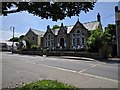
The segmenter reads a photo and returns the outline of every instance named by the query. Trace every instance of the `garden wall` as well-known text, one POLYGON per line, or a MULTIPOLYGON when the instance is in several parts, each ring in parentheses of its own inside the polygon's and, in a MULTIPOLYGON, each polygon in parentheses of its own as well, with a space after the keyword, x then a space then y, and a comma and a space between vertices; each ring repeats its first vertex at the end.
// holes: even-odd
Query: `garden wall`
MULTIPOLYGON (((100 57, 99 53, 95 53, 81 52, 67 51, 49 51, 49 53, 48 51, 46 55, 49 56, 71 56, 82 57, 86 57, 90 58, 99 59, 103 57, 100 57)), ((42 56, 43 54, 43 52, 41 51, 14 51, 13 53, 21 54, 30 55, 38 55, 42 56)))

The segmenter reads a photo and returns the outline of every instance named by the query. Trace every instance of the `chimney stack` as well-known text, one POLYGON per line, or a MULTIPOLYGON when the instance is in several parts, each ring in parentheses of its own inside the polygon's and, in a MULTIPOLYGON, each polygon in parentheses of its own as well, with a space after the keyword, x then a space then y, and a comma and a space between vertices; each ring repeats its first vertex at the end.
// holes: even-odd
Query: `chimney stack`
POLYGON ((101 17, 99 13, 98 13, 97 17, 97 21, 100 22, 101 22, 101 17))

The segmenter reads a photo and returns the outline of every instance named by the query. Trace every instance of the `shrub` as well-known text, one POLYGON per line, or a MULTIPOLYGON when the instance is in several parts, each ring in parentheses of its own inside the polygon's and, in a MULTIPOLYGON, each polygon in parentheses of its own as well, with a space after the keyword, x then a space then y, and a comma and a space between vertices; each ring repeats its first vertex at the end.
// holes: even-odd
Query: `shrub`
POLYGON ((51 50, 48 48, 44 49, 43 50, 43 54, 46 54, 51 50))
POLYGON ((38 46, 36 45, 31 45, 31 49, 33 50, 37 50, 38 48, 38 46))

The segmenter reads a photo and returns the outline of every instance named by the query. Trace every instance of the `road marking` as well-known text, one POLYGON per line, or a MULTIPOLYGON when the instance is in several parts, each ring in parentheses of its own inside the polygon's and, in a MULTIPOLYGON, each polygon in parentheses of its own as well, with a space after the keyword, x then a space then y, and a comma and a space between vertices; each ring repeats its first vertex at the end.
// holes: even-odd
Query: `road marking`
POLYGON ((39 64, 31 62, 26 60, 26 62, 33 64, 35 64, 43 66, 57 69, 65 71, 67 71, 75 73, 79 73, 79 74, 88 76, 97 78, 111 81, 118 83, 120 82, 120 81, 117 80, 104 77, 94 75, 86 73, 81 73, 84 71, 86 71, 86 69, 84 69, 78 72, 74 70, 71 70, 57 67, 53 66, 51 66, 43 64, 39 64))
POLYGON ((94 75, 86 73, 80 73, 80 74, 88 76, 97 78, 107 80, 115 82, 118 82, 116 83, 120 82, 120 81, 117 80, 104 77, 94 75))
POLYGON ((77 73, 81 73, 87 70, 88 69, 84 69, 80 71, 77 73))
POLYGON ((98 66, 96 65, 92 65, 94 66, 90 66, 93 67, 98 66))
POLYGON ((40 65, 52 68, 58 69, 66 71, 72 72, 76 73, 77 71, 66 69, 53 66, 51 66, 43 64, 39 64, 28 61, 25 61, 32 64, 35 64, 40 65))

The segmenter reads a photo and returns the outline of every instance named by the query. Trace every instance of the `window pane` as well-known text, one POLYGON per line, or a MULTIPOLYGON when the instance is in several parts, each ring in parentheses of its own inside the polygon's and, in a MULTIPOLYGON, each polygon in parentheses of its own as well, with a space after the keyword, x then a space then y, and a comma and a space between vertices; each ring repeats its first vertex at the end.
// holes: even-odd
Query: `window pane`
POLYGON ((34 41, 34 36, 33 39, 34 41))
POLYGON ((80 33, 80 30, 78 30, 77 33, 80 33))
POLYGON ((81 39, 77 38, 77 45, 80 45, 80 40, 81 39))
POLYGON ((50 41, 48 41, 48 46, 50 46, 50 41))
POLYGON ((82 36, 84 36, 84 33, 82 33, 82 36))
POLYGON ((84 37, 82 37, 82 45, 84 45, 84 37))
POLYGON ((50 35, 48 35, 48 39, 50 39, 50 35))
POLYGON ((73 37, 73 46, 75 46, 75 39, 73 37))

